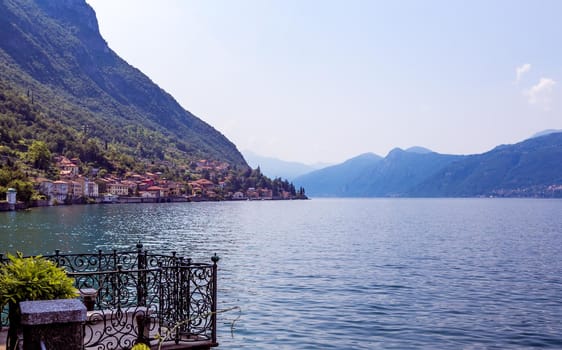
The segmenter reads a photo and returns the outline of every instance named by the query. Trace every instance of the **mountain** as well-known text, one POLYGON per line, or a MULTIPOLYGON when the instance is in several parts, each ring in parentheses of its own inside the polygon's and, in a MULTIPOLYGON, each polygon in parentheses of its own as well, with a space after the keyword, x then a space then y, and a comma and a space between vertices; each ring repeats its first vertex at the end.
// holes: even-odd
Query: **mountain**
POLYGON ((411 151, 405 151, 396 147, 384 158, 370 154, 362 155, 347 161, 342 164, 319 170, 295 179, 295 184, 306 187, 309 196, 361 197, 385 197, 400 196, 444 166, 458 159, 461 156, 444 155, 418 148, 411 151))
POLYGON ((350 192, 354 196, 387 197, 402 196, 413 188, 419 183, 433 174, 438 170, 451 163, 462 158, 462 156, 448 155, 440 154, 433 152, 425 153, 404 151, 404 150, 397 148, 390 152, 387 156, 366 172, 363 173, 354 180, 359 185, 357 190, 350 192))
POLYGON ((422 154, 434 153, 431 150, 423 147, 418 146, 414 146, 407 149, 406 148, 406 152, 422 154))
POLYGON ((347 197, 352 196, 351 193, 355 193, 358 185, 353 181, 366 172, 383 158, 372 153, 366 153, 348 160, 341 164, 332 166, 317 170, 307 174, 297 177, 294 181, 296 185, 306 187, 308 195, 327 197, 347 197))
POLYGON ((272 178, 282 178, 290 180, 302 175, 327 166, 323 164, 309 165, 303 163, 286 161, 275 158, 262 156, 250 151, 246 150, 242 152, 247 163, 253 168, 260 167, 261 172, 265 175, 272 178))
POLYGON ((98 153, 98 157, 113 162, 129 163, 132 167, 141 160, 149 162, 156 160, 188 165, 190 161, 201 159, 224 161, 235 167, 247 167, 246 162, 234 144, 218 131, 180 106, 173 97, 160 88, 139 70, 131 66, 110 49, 100 34, 94 10, 83 0, 1 0, 0 5, 0 86, 6 109, 0 122, 10 126, 10 141, 25 146, 34 138, 47 143, 52 152, 76 155, 75 147, 88 142, 98 153), (19 107, 14 110, 14 103, 34 111, 34 119, 21 124, 19 107), (44 132, 50 127, 56 133, 44 132), (39 127, 34 123, 43 123, 45 127, 39 127))
POLYGON ((467 156, 461 161, 449 164, 421 183, 407 194, 412 196, 447 197, 501 196, 518 197, 541 197, 562 196, 562 132, 555 132, 532 138, 516 144, 499 146, 488 152, 482 154, 467 156))
POLYGON ((306 187, 308 196, 316 197, 330 196, 335 197, 464 197, 495 196, 518 197, 562 197, 562 132, 549 132, 512 145, 501 145, 486 153, 466 156, 441 154, 417 148, 406 150, 396 148, 383 158, 372 156, 360 156, 338 165, 316 171, 299 177, 294 180, 296 185, 306 187))
POLYGON ((542 136, 548 135, 554 133, 558 133, 562 132, 562 130, 560 129, 546 129, 548 130, 544 130, 533 135, 531 138, 541 137, 542 136))

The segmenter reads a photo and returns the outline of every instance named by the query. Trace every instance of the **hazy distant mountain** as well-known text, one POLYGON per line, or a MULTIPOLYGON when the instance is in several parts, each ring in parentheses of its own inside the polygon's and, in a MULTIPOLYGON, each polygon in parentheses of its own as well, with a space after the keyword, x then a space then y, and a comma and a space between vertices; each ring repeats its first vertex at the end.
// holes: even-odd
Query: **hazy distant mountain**
POLYGON ((541 197, 562 197, 562 132, 553 132, 512 145, 501 145, 486 153, 466 156, 440 154, 421 148, 416 148, 405 151, 398 148, 393 150, 384 158, 370 154, 357 157, 338 165, 316 171, 294 179, 295 185, 306 187, 308 196, 315 197, 329 196, 336 197, 474 197, 480 196, 541 197))
POLYGON ((530 138, 534 138, 543 136, 548 135, 554 133, 558 133, 562 132, 562 129, 549 129, 542 131, 535 134, 530 138))
POLYGON ((414 146, 407 149, 406 148, 406 152, 422 154, 434 153, 431 150, 423 147, 418 146, 414 146))
POLYGON ((327 166, 326 164, 316 164, 310 165, 302 163, 286 161, 275 158, 259 155, 250 151, 246 150, 242 152, 246 161, 252 168, 256 168, 259 166, 262 173, 267 176, 273 178, 281 178, 291 180, 299 176, 327 166))
POLYGON ((413 188, 422 181, 437 172, 438 170, 451 163, 462 158, 462 156, 438 154, 434 152, 424 153, 406 151, 396 148, 390 152, 387 156, 366 172, 362 173, 355 181, 359 186, 357 190, 350 193, 354 196, 385 197, 398 196, 402 196, 413 188))
POLYGON ((341 197, 347 197, 352 196, 351 192, 355 193, 357 184, 354 181, 382 159, 383 158, 372 153, 366 153, 346 161, 344 163, 320 169, 294 179, 295 185, 305 187, 307 191, 307 195, 318 196, 341 197))
POLYGON ((295 179, 295 185, 306 187, 308 196, 359 197, 379 197, 400 196, 423 180, 427 178, 446 165, 461 157, 460 156, 444 155, 418 148, 412 152, 396 148, 384 158, 371 154, 365 154, 347 161, 342 164, 319 170, 295 179))
POLYGON ((469 197, 478 196, 543 197, 562 196, 562 132, 557 132, 535 137, 513 145, 505 145, 499 146, 488 152, 482 154, 467 156, 463 160, 451 164, 441 169, 435 174, 427 179, 408 194, 415 196, 426 196, 469 197))

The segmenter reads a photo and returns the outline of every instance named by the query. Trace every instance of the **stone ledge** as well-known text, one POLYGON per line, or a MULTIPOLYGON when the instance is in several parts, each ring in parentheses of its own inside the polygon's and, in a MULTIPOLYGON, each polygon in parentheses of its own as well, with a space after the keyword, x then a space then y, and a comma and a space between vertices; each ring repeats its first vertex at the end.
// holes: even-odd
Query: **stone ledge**
POLYGON ((84 322, 86 319, 86 308, 80 300, 76 299, 58 299, 56 300, 26 301, 19 303, 21 314, 21 324, 26 326, 35 325, 39 325, 55 323, 63 323, 84 322))

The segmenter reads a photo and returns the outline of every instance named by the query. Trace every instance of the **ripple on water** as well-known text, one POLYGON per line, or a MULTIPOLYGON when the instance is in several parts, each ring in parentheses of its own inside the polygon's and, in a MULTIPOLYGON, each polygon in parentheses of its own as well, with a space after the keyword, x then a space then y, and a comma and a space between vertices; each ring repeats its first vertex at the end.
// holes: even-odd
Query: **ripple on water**
POLYGON ((221 256, 219 282, 219 307, 241 306, 242 315, 231 338, 230 325, 238 313, 219 314, 219 340, 223 349, 415 349, 449 349, 562 348, 562 201, 462 199, 375 199, 369 200, 327 199, 307 201, 290 201, 57 207, 35 210, 30 213, 0 213, 0 247, 39 253, 56 249, 75 251, 132 247, 138 240, 151 250, 172 251, 206 260, 215 253, 221 256))

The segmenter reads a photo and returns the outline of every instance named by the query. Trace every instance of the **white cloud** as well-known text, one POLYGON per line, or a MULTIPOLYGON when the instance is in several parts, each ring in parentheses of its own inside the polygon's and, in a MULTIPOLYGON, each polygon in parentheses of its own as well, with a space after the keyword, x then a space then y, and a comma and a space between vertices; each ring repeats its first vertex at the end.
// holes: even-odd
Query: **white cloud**
POLYGON ((551 95, 553 90, 556 83, 553 79, 549 78, 541 78, 538 83, 530 88, 529 90, 525 91, 525 95, 526 95, 530 104, 539 104, 543 106, 545 110, 549 110, 550 108, 551 95))
POLYGON ((516 68, 516 82, 519 82, 521 78, 525 73, 529 72, 531 68, 531 64, 527 63, 521 66, 516 68))

